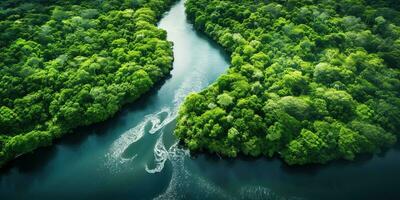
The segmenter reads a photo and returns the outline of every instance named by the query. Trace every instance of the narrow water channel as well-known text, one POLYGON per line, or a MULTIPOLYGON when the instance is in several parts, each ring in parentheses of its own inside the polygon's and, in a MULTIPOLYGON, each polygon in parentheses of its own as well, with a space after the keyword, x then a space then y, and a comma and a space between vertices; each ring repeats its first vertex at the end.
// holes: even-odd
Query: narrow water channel
POLYGON ((198 91, 210 84, 227 69, 229 58, 217 45, 202 35, 196 32, 185 18, 183 0, 172 7, 159 23, 159 27, 168 32, 168 40, 174 42, 174 68, 169 78, 157 88, 150 92, 133 105, 126 106, 113 118, 101 124, 79 129, 73 134, 66 136, 51 147, 41 149, 32 154, 21 157, 0 172, 0 199, 183 199, 400 199, 399 179, 400 175, 400 151, 398 147, 376 156, 364 158, 354 162, 337 162, 324 166, 303 167, 290 168, 277 159, 247 159, 225 160, 214 156, 200 155, 192 158, 187 151, 177 146, 173 133, 178 108, 187 94, 194 91, 198 91))

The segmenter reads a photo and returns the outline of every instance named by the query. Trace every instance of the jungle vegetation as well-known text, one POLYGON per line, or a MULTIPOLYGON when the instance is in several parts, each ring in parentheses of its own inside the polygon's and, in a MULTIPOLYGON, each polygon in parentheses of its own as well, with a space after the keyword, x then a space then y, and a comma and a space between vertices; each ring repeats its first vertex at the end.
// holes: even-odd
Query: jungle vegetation
POLYGON ((40 147, 50 145, 54 139, 71 132, 74 128, 103 121, 116 113, 122 105, 135 100, 147 91, 171 71, 173 58, 172 44, 166 40, 166 32, 157 28, 156 23, 161 16, 169 7, 173 0, 41 0, 6 0, 0 2, 0 166, 11 159, 40 147))
POLYGON ((175 134, 191 151, 205 151, 229 157, 235 157, 239 154, 255 157, 262 156, 278 156, 291 165, 299 165, 313 163, 324 163, 336 159, 352 160, 360 153, 374 153, 395 144, 400 131, 400 6, 396 0, 223 0, 187 0, 185 11, 197 30, 204 32, 231 53, 231 68, 215 83, 199 93, 193 93, 188 96, 180 110, 175 134))

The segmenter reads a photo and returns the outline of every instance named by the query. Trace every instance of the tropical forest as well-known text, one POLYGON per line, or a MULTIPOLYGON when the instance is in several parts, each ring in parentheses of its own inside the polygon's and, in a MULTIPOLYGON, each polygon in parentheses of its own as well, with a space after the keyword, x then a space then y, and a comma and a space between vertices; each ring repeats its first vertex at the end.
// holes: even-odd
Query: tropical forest
POLYGON ((400 199, 400 192, 397 184, 400 177, 400 133, 400 3, 396 0, 69 0, 1 0, 0 5, 0 199, 200 199, 213 199, 348 200, 400 199))

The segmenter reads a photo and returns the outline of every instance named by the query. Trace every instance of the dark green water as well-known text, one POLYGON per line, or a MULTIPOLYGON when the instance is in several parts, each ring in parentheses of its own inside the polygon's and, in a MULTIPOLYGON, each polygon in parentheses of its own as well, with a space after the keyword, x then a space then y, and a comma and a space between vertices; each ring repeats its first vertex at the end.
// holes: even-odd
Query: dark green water
POLYGON ((178 107, 188 92, 198 91, 210 84, 227 69, 229 59, 215 44, 193 30, 192 26, 187 21, 184 13, 183 0, 172 8, 161 21, 158 26, 168 31, 168 39, 174 42, 174 51, 175 57, 174 68, 169 79, 133 105, 124 107, 115 117, 102 124, 81 129, 57 142, 54 146, 42 149, 32 154, 21 157, 0 172, 0 199, 151 199, 155 198, 162 199, 386 199, 400 199, 400 147, 395 148, 376 156, 362 158, 354 162, 337 162, 324 166, 290 168, 277 159, 264 159, 248 160, 244 159, 224 160, 214 156, 201 155, 189 158, 188 152, 178 147, 172 134, 178 107))

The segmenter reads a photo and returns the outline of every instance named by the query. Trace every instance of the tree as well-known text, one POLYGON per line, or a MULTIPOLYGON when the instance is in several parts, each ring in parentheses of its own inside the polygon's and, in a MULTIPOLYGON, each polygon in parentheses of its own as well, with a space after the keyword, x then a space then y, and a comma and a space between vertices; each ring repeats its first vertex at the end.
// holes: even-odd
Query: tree
POLYGON ((355 103, 353 100, 351 95, 344 91, 334 90, 336 89, 332 89, 325 91, 322 95, 323 99, 327 102, 327 108, 329 112, 332 117, 345 120, 350 118, 354 115, 355 107, 355 103))
POLYGON ((49 2, 35 1, 28 3, 6 0, 0 4, 0 58, 0 143, 0 165, 19 155, 50 144, 52 140, 72 131, 74 128, 103 121, 115 114, 122 105, 135 100, 146 92, 169 73, 172 68, 172 44, 166 40, 166 32, 157 28, 156 23, 161 15, 172 4, 171 0, 127 1, 63 1, 57 0, 49 2), (129 9, 134 6, 135 10, 129 9))
POLYGON ((308 130, 303 129, 299 137, 295 140, 291 141, 288 147, 287 152, 284 153, 284 159, 290 164, 303 164, 311 162, 324 162, 323 155, 320 154, 321 150, 327 146, 325 142, 320 139, 316 134, 308 130))
POLYGON ((17 126, 18 128, 18 123, 20 120, 18 116, 14 111, 9 108, 5 106, 1 106, 0 109, 0 126, 2 129, 3 133, 8 134, 12 134, 14 129, 15 131, 17 126))
POLYGON ((229 94, 225 93, 223 94, 222 94, 217 97, 218 101, 218 104, 221 106, 226 108, 226 107, 230 106, 233 102, 233 96, 232 98, 229 94))
MULTIPOLYGON (((351 160, 361 153, 372 153, 393 144, 400 129, 399 98, 400 73, 397 66, 400 44, 400 21, 398 9, 392 1, 369 1, 355 0, 313 2, 309 1, 245 1, 189 0, 185 3, 187 15, 196 28, 204 32, 231 54, 231 68, 213 84, 199 93, 199 103, 192 103, 194 112, 186 108, 186 103, 179 114, 177 126, 177 135, 186 145, 190 145, 186 135, 196 135, 197 150, 214 152, 228 156, 236 156, 239 152, 250 156, 271 156, 277 154, 290 164, 324 163, 331 160, 343 158, 351 160), (225 112, 220 119, 205 117, 201 113, 212 113, 218 108, 225 112)), ((184 102, 190 102, 189 98, 184 102)))

